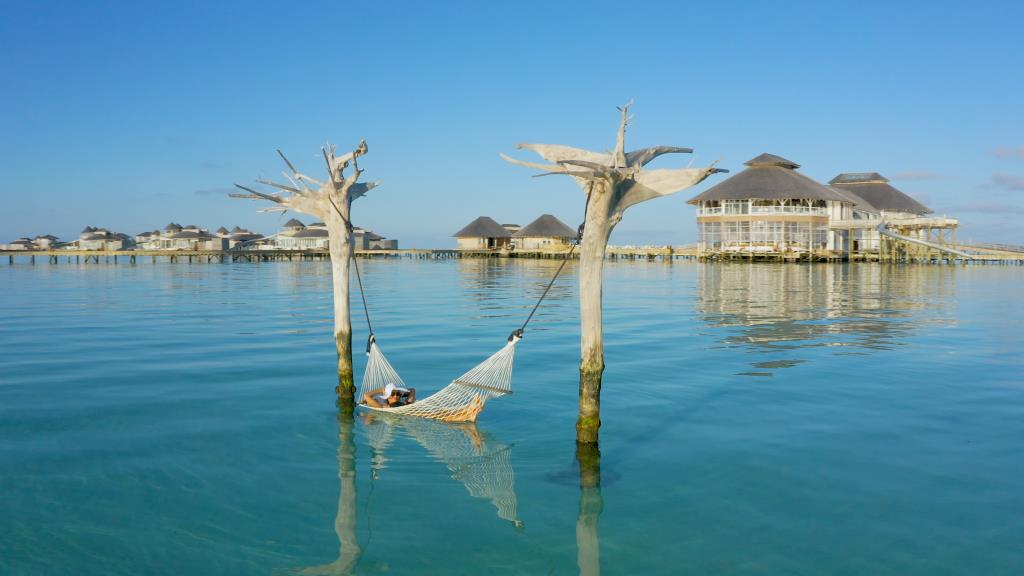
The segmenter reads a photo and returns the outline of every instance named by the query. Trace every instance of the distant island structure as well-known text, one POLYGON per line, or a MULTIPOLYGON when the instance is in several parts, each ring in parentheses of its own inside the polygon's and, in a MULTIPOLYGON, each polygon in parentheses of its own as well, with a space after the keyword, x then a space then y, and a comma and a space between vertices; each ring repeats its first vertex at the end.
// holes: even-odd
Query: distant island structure
MULTIPOLYGON (((251 247, 255 249, 308 250, 328 250, 328 233, 326 224, 322 222, 315 222, 307 225, 294 218, 285 223, 281 231, 268 237, 260 239, 251 247)), ((352 231, 355 250, 398 250, 398 241, 394 239, 388 239, 371 231, 355 226, 352 231)))
MULTIPOLYGON (((211 233, 209 229, 194 225, 186 225, 170 222, 163 229, 139 233, 133 237, 123 233, 113 232, 105 228, 86 226, 76 240, 60 243, 57 237, 51 235, 39 236, 33 239, 22 237, 8 244, 0 244, 0 251, 40 251, 57 250, 80 251, 229 251, 246 250, 259 251, 270 250, 319 252, 327 250, 328 239, 326 225, 322 222, 313 223, 308 226, 293 218, 284 224, 279 232, 266 237, 261 234, 236 226, 230 230, 223 226, 211 233)), ((398 250, 398 242, 362 228, 353 228, 355 250, 398 250)))
POLYGON ((488 216, 480 216, 454 234, 457 250, 508 250, 561 251, 567 249, 576 235, 576 231, 551 214, 544 214, 524 227, 514 224, 500 224, 488 216))
POLYGON ((928 217, 932 210, 892 186, 878 173, 843 173, 824 185, 799 172, 800 164, 773 154, 763 153, 745 163, 746 169, 687 201, 697 206, 698 248, 701 257, 718 258, 872 259, 884 256, 917 257, 956 251, 955 231, 959 222, 953 218, 928 217))

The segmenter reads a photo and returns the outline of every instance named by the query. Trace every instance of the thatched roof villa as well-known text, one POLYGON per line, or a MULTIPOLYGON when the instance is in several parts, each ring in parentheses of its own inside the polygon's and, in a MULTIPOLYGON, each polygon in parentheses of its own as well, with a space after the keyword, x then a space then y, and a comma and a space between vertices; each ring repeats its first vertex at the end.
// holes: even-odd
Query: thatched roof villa
POLYGON ((511 240, 511 233, 492 218, 485 216, 480 216, 461 229, 453 235, 457 241, 457 249, 468 250, 482 250, 507 248, 511 240))
POLYGON ((826 186, 799 172, 800 164, 776 155, 764 153, 746 162, 746 169, 689 200, 697 209, 698 236, 701 253, 707 255, 791 255, 813 257, 847 257, 854 253, 877 252, 882 248, 877 227, 882 222, 902 234, 929 241, 951 241, 950 231, 957 227, 956 219, 926 217, 930 209, 888 183, 887 179, 875 172, 839 174, 826 186))
POLYGON ((516 249, 531 250, 538 250, 561 249, 567 247, 577 235, 576 231, 554 216, 549 214, 544 214, 512 235, 512 242, 516 249))

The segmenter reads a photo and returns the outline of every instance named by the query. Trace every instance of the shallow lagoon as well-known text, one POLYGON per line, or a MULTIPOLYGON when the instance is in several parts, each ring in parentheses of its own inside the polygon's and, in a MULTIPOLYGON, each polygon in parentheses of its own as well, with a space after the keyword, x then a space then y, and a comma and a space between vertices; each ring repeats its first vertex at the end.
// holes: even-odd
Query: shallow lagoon
MULTIPOLYGON (((605 288, 606 360, 599 488, 581 490, 574 443, 578 319, 572 274, 557 285, 518 350, 513 395, 490 403, 475 427, 364 418, 340 423, 334 410, 329 268, 322 262, 253 264, 19 265, 1 267, 0 350, 0 574, 272 573, 569 574, 598 568, 607 574, 1018 574, 1024 571, 1024 354, 1023 269, 1006 267, 608 263, 605 288)), ((406 379, 422 391, 438 388, 498 348, 529 309, 558 262, 467 260, 446 262, 370 261, 362 263, 379 342, 406 379)), ((365 326, 356 323, 356 342, 365 338, 365 326)))

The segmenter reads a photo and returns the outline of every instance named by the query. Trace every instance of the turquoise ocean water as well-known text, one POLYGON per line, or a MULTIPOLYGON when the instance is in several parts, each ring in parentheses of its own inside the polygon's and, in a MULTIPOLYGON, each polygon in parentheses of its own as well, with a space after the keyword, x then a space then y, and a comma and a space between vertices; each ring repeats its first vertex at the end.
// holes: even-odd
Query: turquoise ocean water
MULTIPOLYGON (((239 264, 142 264, 19 264, 0 267, 0 574, 596 574, 1015 574, 1024 573, 1024 308, 1020 296, 1024 269, 1013 267, 608 263, 605 287, 606 362, 599 486, 581 489, 574 442, 579 320, 572 272, 557 285, 518 349, 513 395, 491 402, 474 427, 366 417, 345 421, 336 415, 329 267, 324 262, 239 264)), ((558 262, 467 260, 362 262, 379 343, 408 382, 423 393, 440 387, 500 347, 527 312, 558 262)), ((356 315, 356 349, 367 333, 356 315)))

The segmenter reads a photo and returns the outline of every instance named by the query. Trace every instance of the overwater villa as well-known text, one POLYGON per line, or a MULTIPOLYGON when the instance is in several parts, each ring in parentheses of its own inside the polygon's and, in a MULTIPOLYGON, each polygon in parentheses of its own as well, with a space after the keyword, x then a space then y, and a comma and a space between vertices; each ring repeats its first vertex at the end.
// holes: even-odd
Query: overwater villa
POLYGON ((549 214, 544 214, 526 226, 512 234, 512 246, 517 249, 526 250, 559 250, 567 248, 576 237, 577 232, 557 218, 549 214))
POLYGON ((51 235, 40 235, 33 238, 25 237, 21 237, 7 244, 0 244, 0 250, 19 251, 49 250, 54 248, 57 243, 58 237, 51 235))
POLYGON ((506 250, 510 249, 529 250, 558 250, 567 247, 576 236, 576 231, 557 218, 549 214, 544 214, 523 228, 516 224, 500 224, 492 218, 485 216, 478 217, 453 235, 457 241, 457 250, 506 250))
POLYGON ((507 249, 511 241, 512 234, 504 227, 490 217, 480 216, 454 234, 457 242, 457 250, 482 250, 507 249))
POLYGON ((183 226, 177 223, 171 222, 161 230, 139 233, 135 238, 137 248, 145 250, 186 251, 205 250, 211 250, 218 251, 232 249, 238 245, 258 239, 263 236, 238 227, 229 232, 223 225, 212 234, 205 228, 194 225, 183 226))
POLYGON ((888 184, 887 180, 876 173, 841 174, 830 182, 831 186, 821 184, 798 171, 799 164, 776 155, 764 153, 745 163, 747 168, 688 201, 697 206, 698 241, 701 255, 707 257, 851 258, 877 256, 917 239, 947 241, 951 238, 941 232, 955 229, 957 220, 925 217, 931 210, 888 184), (883 224, 894 232, 883 241, 879 226, 883 224), (913 234, 901 240, 897 235, 913 234))
POLYGON ((881 249, 881 236, 876 226, 884 221, 887 227, 906 237, 943 244, 956 245, 956 229, 959 221, 953 218, 929 216, 933 211, 910 196, 892 186, 886 178, 876 172, 865 173, 841 173, 829 182, 832 188, 849 196, 854 203, 853 221, 833 221, 829 223, 833 230, 844 230, 850 241, 850 252, 854 254, 869 252, 878 253, 881 249))
POLYGON ((87 250, 91 251, 100 250, 128 250, 133 248, 135 244, 134 239, 126 234, 112 232, 104 228, 99 228, 88 226, 81 231, 78 239, 64 245, 60 248, 71 250, 87 250))
POLYGON ((193 225, 184 226, 171 222, 162 231, 144 232, 135 237, 138 247, 145 250, 189 251, 202 250, 225 250, 229 248, 229 240, 225 237, 209 233, 208 229, 193 225))
MULTIPOLYGON (((326 224, 322 222, 315 222, 307 225, 294 218, 284 224, 281 231, 260 241, 255 247, 262 249, 295 250, 308 250, 321 251, 329 249, 329 236, 326 224)), ((388 239, 369 230, 357 227, 353 229, 353 245, 356 250, 393 250, 398 248, 398 241, 394 239, 388 239)))

